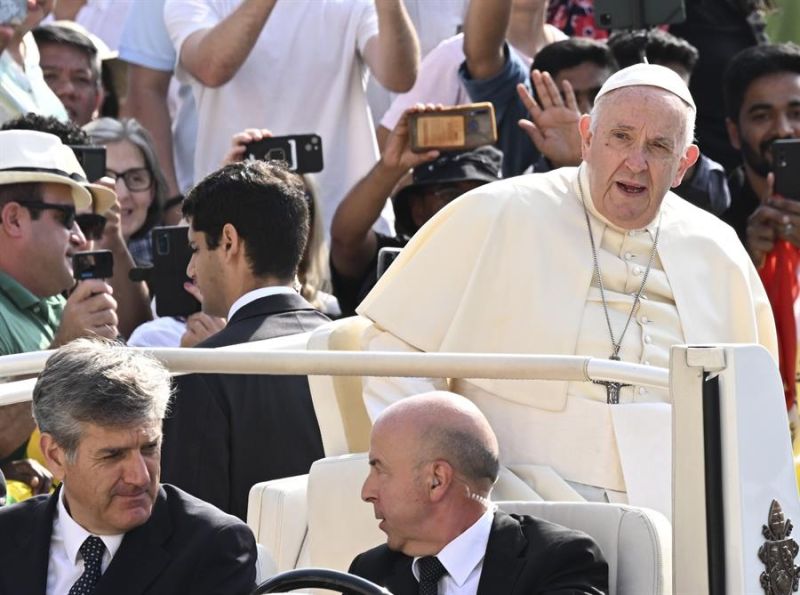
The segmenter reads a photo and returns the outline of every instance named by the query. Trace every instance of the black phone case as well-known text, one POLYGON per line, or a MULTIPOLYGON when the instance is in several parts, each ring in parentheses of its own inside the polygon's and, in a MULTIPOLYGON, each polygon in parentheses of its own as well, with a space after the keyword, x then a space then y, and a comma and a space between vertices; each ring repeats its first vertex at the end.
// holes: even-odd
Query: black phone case
POLYGON ((774 141, 771 148, 774 167, 774 174, 775 178, 774 191, 782 197, 800 201, 800 139, 782 139, 774 141))
POLYGON ((167 226, 163 227, 155 227, 152 232, 153 266, 149 281, 150 288, 156 299, 156 313, 160 316, 174 316, 185 317, 201 309, 200 303, 184 289, 183 284, 190 280, 186 273, 186 269, 191 258, 191 250, 188 244, 186 226, 167 226))
POLYGON ((290 170, 299 174, 320 172, 323 168, 323 154, 321 137, 315 134, 302 134, 298 135, 279 136, 267 138, 246 145, 245 156, 255 158, 253 159, 284 161, 290 170))

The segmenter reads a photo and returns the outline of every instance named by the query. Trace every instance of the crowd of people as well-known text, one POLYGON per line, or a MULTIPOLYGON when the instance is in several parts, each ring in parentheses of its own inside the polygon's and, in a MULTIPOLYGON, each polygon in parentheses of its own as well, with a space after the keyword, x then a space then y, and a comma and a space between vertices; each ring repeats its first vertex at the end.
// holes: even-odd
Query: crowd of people
MULTIPOLYGON (((250 486, 260 481, 303 474, 325 454, 307 379, 301 376, 189 374, 170 382, 162 367, 124 345, 214 348, 311 331, 334 318, 358 314, 372 321, 361 340, 364 350, 575 354, 666 367, 673 344, 758 343, 771 352, 783 378, 789 431, 797 416, 796 378, 800 299, 800 197, 777 193, 774 140, 800 139, 800 46, 769 40, 763 28, 770 0, 687 2, 685 23, 609 34, 594 24, 590 0, 276 0, 22 0, 25 10, 0 25, 0 356, 56 348, 29 403, 0 407, 0 501, 25 503, 0 508, 0 531, 39 524, 33 559, 0 570, 0 584, 19 585, 27 568, 49 593, 73 593, 137 578, 143 592, 178 592, 201 552, 183 548, 169 563, 153 559, 151 575, 131 571, 143 543, 210 540, 220 545, 202 553, 219 576, 191 590, 245 592, 254 584, 254 544, 244 525, 250 486), (415 122, 448 106, 490 101, 498 142, 476 146, 417 148, 415 122), (190 253, 183 290, 200 310, 161 317, 146 272, 159 264, 158 227, 183 226, 190 253), (279 162, 251 158, 251 146, 268 138, 313 134, 322 147, 296 145, 279 162), (106 277, 77 280, 71 259, 81 251, 110 252, 114 268, 106 277), (321 149, 322 171, 298 170, 300 152, 321 149), (725 51, 708 41, 719 32, 725 51)), ((417 378, 365 378, 364 403, 374 423, 364 500, 374 505, 389 542, 355 559, 351 571, 404 593, 429 580, 448 592, 475 593, 485 568, 482 555, 466 564, 459 551, 491 552, 497 536, 516 531, 531 541, 530 589, 603 593, 609 577, 601 552, 588 537, 529 518, 496 513, 489 498, 500 465, 524 463, 547 469, 556 492, 591 501, 624 502, 664 510, 664 500, 647 484, 651 474, 623 449, 658 453, 669 445, 669 428, 628 413, 636 403, 670 403, 667 392, 621 384, 417 378), (561 544, 556 558, 546 556, 550 542, 561 544)))

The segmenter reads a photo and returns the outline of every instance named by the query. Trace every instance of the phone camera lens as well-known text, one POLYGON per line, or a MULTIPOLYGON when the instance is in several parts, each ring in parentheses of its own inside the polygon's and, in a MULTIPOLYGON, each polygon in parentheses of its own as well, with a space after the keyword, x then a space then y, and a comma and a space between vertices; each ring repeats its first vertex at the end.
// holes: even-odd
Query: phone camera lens
POLYGON ((283 161, 287 161, 286 154, 284 150, 280 148, 275 148, 270 150, 269 150, 266 156, 268 160, 283 161))
POLYGON ((162 235, 158 237, 157 247, 159 255, 165 255, 169 254, 170 246, 169 237, 165 235, 162 235))

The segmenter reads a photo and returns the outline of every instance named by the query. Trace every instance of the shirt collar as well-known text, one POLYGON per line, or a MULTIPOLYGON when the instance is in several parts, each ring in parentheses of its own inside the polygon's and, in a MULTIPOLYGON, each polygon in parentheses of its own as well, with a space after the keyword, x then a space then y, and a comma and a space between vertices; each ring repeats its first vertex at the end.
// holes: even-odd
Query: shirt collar
POLYGON ((8 274, 0 271, 0 292, 5 293, 12 302, 21 310, 26 310, 38 305, 47 306, 46 302, 47 298, 41 299, 35 295, 8 274))
MULTIPOLYGON (((591 194, 588 176, 588 168, 585 163, 581 163, 576 180, 576 194, 580 202, 581 195, 587 210, 591 216, 599 220, 607 226, 621 233, 627 233, 645 230, 649 232, 653 235, 658 224, 658 212, 653 220, 643 228, 636 230, 629 230, 621 228, 610 221, 598 211, 594 203, 591 194)), ((663 200, 661 207, 663 209, 663 200)))
MULTIPOLYGON (((483 560, 486 550, 496 508, 491 505, 475 523, 444 547, 436 556, 445 568, 453 581, 461 588, 472 572, 483 560)), ((419 573, 418 562, 421 557, 415 557, 412 563, 412 572, 417 581, 419 581, 419 573)))
MULTIPOLYGON (((79 550, 84 541, 92 534, 77 523, 67 511, 64 499, 65 490, 63 485, 59 491, 54 531, 59 532, 63 541, 69 560, 72 564, 77 564, 78 560, 79 550)), ((123 540, 125 534, 115 535, 97 535, 105 545, 109 559, 113 559, 123 540)))
POLYGON ((258 299, 272 295, 283 294, 291 294, 296 292, 291 286, 272 286, 255 289, 248 292, 239 297, 231 306, 228 315, 228 321, 232 318, 236 312, 246 305, 258 299))

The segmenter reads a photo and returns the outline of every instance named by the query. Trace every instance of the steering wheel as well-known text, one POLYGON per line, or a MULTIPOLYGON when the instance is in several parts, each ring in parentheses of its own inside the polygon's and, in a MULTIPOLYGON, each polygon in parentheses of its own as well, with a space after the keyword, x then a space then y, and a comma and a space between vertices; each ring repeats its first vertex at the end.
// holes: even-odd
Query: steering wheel
POLYGON ((349 592, 355 595, 392 595, 389 591, 361 577, 330 569, 322 568, 303 568, 283 572, 261 583, 250 595, 257 595, 289 591, 304 588, 322 588, 349 592))

